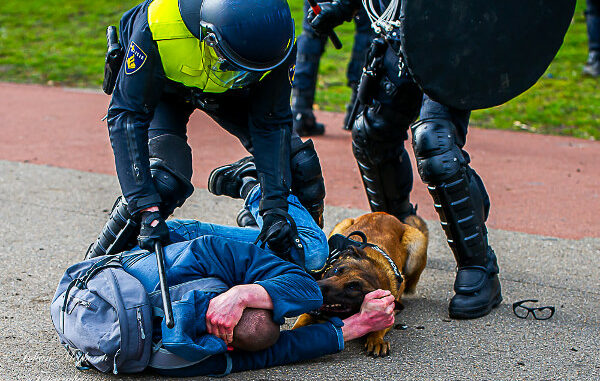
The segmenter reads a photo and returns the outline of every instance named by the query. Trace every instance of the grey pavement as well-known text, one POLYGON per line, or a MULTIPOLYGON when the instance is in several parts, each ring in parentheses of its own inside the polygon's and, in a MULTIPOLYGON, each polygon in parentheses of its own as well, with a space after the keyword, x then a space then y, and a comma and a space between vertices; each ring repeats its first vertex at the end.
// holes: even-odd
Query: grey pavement
MULTIPOLYGON (((387 336, 392 345, 392 353, 388 358, 374 359, 364 355, 360 340, 350 343, 343 352, 303 363, 227 376, 228 380, 485 380, 600 380, 600 282, 599 278, 600 238, 568 240, 496 230, 490 231, 490 241, 498 254, 504 301, 490 316, 471 321, 449 320, 447 313, 454 273, 454 261, 437 222, 429 221, 431 236, 428 265, 420 281, 416 295, 405 298, 405 309, 396 318, 397 324, 407 326, 405 330, 393 329, 387 336), (521 320, 512 314, 512 301, 533 298, 557 307, 556 315, 548 321, 521 320)), ((92 371, 78 371, 57 340, 49 315, 49 305, 59 279, 66 267, 81 258, 87 246, 97 235, 119 190, 116 177, 53 167, 0 161, 0 299, 0 380, 109 380, 117 377, 92 371)), ((232 225, 242 201, 215 197, 205 190, 198 189, 176 216, 232 225)), ((326 211, 326 232, 341 218, 360 215, 365 211, 328 207, 326 211)), ((140 375, 118 378, 147 380, 164 379, 148 372, 140 375)))

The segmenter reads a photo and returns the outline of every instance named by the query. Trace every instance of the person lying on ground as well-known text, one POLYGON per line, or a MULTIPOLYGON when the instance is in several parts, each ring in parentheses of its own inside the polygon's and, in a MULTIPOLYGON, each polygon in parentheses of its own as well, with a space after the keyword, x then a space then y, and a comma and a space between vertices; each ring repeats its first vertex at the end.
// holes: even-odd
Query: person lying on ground
MULTIPOLYGON (((279 326, 289 317, 320 308, 322 304, 322 296, 316 281, 300 266, 280 258, 273 252, 253 244, 260 230, 261 219, 257 218, 258 229, 232 227, 191 220, 174 220, 168 222, 172 243, 165 248, 165 260, 169 285, 176 286, 202 278, 218 278, 224 292, 202 292, 194 289, 180 299, 188 304, 173 303, 175 327, 169 331, 163 322, 154 341, 162 340, 162 345, 168 350, 191 362, 188 366, 173 369, 158 366, 151 361, 149 365, 161 374, 173 376, 218 375, 291 363, 341 351, 345 342, 391 325, 394 321, 394 299, 388 291, 376 290, 366 296, 360 312, 344 320, 334 318, 325 323, 308 326, 292 331, 279 332, 279 326), (206 353, 214 354, 207 359, 206 353), (199 343, 207 344, 201 349, 199 343)), ((305 250, 305 267, 323 267, 328 253, 327 241, 322 231, 294 196, 289 196, 290 212, 298 223, 298 231, 305 250)), ((147 251, 135 251, 121 256, 124 269, 143 283, 148 294, 160 289, 155 257, 147 251)), ((246 207, 258 217, 258 204, 260 200, 260 186, 256 185, 246 198, 246 207)), ((300 263, 301 258, 294 251, 289 258, 300 263)))

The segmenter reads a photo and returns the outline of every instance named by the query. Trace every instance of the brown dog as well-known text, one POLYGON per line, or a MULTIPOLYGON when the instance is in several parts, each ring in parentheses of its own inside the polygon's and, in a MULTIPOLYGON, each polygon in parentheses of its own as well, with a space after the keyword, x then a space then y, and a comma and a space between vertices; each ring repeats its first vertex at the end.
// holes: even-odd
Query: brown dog
MULTIPOLYGON (((323 295, 324 305, 319 312, 324 315, 346 317, 358 312, 366 294, 377 289, 389 290, 396 299, 397 306, 401 308, 401 297, 404 292, 413 293, 427 262, 428 230, 425 222, 419 216, 409 216, 404 224, 388 213, 377 212, 366 214, 355 219, 349 218, 337 224, 330 235, 339 234, 346 236, 356 231, 364 232, 368 243, 378 247, 366 246, 362 248, 351 246, 343 250, 318 282, 323 295), (396 269, 390 264, 390 259, 394 262, 396 269), (381 249, 387 255, 388 259, 377 248, 381 249)), ((385 356, 389 354, 390 344, 383 339, 390 328, 368 334, 365 347, 369 355, 377 356, 385 356)), ((316 322, 319 318, 308 314, 304 314, 299 317, 294 326, 296 328, 316 322)), ((359 236, 351 236, 352 239, 360 240, 359 236)))

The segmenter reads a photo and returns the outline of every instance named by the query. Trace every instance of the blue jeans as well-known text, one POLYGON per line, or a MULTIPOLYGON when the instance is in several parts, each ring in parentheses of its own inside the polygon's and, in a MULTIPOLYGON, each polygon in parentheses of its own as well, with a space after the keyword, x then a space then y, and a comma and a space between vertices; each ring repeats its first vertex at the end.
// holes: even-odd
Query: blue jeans
MULTIPOLYGON (((219 236, 240 241, 254 243, 262 227, 263 221, 259 213, 259 205, 261 197, 261 190, 259 184, 250 191, 245 202, 245 208, 249 210, 257 222, 259 229, 253 228, 245 228, 207 223, 194 220, 172 220, 167 222, 171 235, 172 242, 186 241, 205 235, 219 236)), ((328 255, 328 245, 326 236, 308 212, 294 195, 289 195, 288 200, 289 205, 288 212, 295 221, 300 239, 304 247, 304 263, 301 263, 301 256, 296 249, 292 248, 291 256, 294 262, 302 267, 309 273, 315 273, 324 269, 328 255)))

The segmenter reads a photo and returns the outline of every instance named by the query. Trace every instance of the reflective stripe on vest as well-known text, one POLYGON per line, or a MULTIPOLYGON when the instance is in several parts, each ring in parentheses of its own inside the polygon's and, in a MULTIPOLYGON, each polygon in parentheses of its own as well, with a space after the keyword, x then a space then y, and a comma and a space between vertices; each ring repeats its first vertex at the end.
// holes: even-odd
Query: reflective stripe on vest
POLYGON ((209 79, 207 73, 202 64, 203 49, 212 49, 193 36, 186 27, 181 17, 178 6, 178 0, 155 0, 148 6, 148 22, 153 38, 157 43, 164 71, 167 78, 186 86, 200 88, 205 92, 216 93, 221 93, 230 89, 218 85, 209 79))

